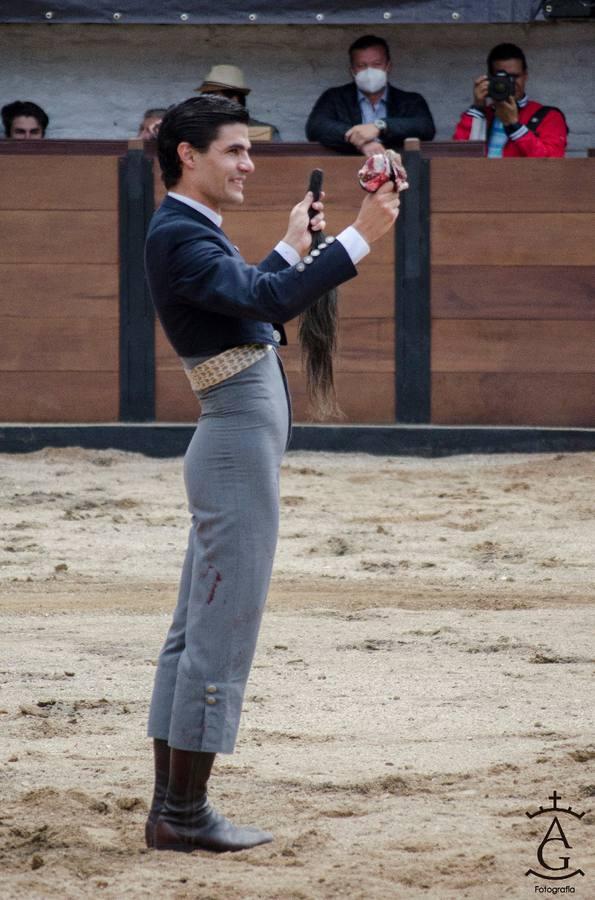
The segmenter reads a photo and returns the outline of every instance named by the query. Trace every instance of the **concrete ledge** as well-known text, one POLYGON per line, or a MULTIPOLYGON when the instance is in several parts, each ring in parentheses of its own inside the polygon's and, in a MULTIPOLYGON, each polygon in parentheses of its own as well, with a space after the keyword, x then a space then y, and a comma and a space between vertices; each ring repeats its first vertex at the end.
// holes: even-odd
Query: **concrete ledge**
MULTIPOLYGON (((470 426, 386 425, 295 425, 290 450, 340 452, 359 452, 377 455, 408 455, 429 457, 473 453, 585 452, 595 450, 595 429, 470 426)), ((91 424, 0 424, 0 452, 33 452, 48 447, 80 447, 88 449, 118 449, 159 457, 179 456, 184 454, 194 430, 192 424, 144 423, 121 423, 91 424)))

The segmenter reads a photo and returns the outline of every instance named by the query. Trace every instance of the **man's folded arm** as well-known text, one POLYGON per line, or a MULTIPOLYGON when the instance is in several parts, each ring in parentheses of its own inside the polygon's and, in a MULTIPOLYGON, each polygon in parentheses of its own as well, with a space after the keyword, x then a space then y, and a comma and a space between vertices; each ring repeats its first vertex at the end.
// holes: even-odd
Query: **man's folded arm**
POLYGON ((316 141, 326 146, 344 149, 346 144, 345 134, 354 124, 341 118, 331 98, 326 91, 317 101, 308 118, 306 125, 306 136, 309 141, 316 141))
POLYGON ((435 125, 430 110, 424 98, 419 95, 410 109, 409 114, 386 118, 387 127, 385 136, 391 141, 402 143, 407 137, 416 137, 424 141, 432 140, 435 135, 435 125))
POLYGON ((529 129, 524 125, 506 126, 505 129, 509 139, 517 145, 521 156, 536 158, 564 158, 567 141, 567 128, 565 118, 559 110, 553 108, 545 115, 536 132, 529 129))

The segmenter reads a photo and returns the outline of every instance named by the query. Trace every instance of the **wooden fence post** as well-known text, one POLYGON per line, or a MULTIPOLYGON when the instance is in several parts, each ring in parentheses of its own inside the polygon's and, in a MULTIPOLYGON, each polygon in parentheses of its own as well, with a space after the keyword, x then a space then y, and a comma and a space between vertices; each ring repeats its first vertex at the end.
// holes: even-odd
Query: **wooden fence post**
POLYGON ((396 421, 400 423, 429 423, 431 418, 430 299, 430 176, 429 161, 421 156, 419 139, 406 139, 402 160, 408 172, 410 186, 401 196, 401 210, 396 229, 396 280, 395 289, 396 359, 396 421))
POLYGON ((130 140, 127 155, 119 159, 120 214, 119 219, 120 274, 120 421, 151 421, 155 419, 155 340, 154 311, 144 273, 144 242, 149 222, 154 209, 153 162, 145 156, 140 142, 130 140))

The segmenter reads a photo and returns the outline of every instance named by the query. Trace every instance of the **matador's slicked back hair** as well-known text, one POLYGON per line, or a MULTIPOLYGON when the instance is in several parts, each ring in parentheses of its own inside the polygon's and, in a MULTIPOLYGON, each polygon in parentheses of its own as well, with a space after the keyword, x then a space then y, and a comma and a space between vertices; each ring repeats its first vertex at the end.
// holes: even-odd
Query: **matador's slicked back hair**
POLYGON ((250 115, 240 104, 227 98, 216 95, 203 94, 184 101, 168 108, 162 120, 157 137, 157 149, 164 185, 169 189, 176 185, 182 175, 182 166, 177 151, 178 145, 182 142, 187 142, 200 152, 206 152, 211 143, 217 138, 220 127, 238 122, 248 125, 250 115))

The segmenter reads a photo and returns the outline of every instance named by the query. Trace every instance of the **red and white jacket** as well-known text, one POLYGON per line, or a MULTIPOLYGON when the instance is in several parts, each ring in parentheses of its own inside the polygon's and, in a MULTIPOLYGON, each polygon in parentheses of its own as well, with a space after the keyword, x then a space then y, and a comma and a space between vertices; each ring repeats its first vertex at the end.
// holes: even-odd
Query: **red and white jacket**
MULTIPOLYGON (((550 157, 564 157, 566 147, 568 130, 564 116, 557 108, 551 107, 538 124, 532 128, 532 120, 543 104, 528 100, 526 96, 517 102, 519 114, 519 125, 505 126, 508 139, 503 150, 503 157, 523 157, 527 158, 550 157)), ((494 117, 494 107, 488 106, 483 110, 472 106, 463 113, 452 138, 457 141, 479 139, 486 140, 494 117)))

